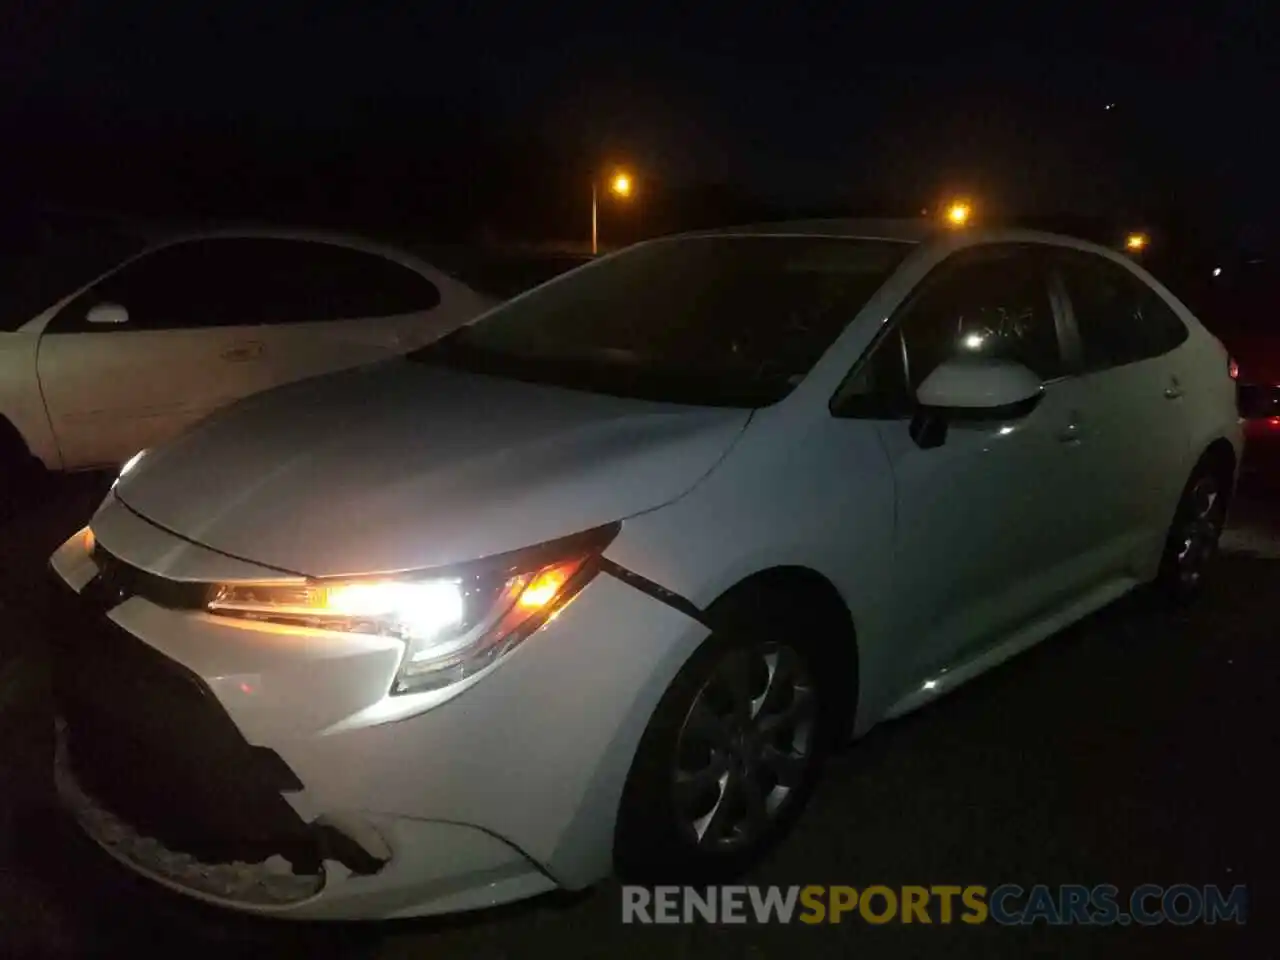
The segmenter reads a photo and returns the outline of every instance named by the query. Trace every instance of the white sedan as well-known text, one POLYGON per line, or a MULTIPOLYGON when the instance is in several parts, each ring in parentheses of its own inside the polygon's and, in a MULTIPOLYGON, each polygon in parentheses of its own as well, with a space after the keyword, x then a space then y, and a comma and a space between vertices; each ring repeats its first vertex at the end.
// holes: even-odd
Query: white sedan
POLYGON ((1104 248, 1048 234, 989 230, 932 236, 916 225, 837 223, 783 225, 649 241, 547 283, 410 357, 254 397, 132 462, 91 522, 53 555, 59 793, 90 835, 128 867, 199 899, 262 914, 319 918, 390 918, 471 908, 597 881, 615 869, 639 880, 701 883, 734 875, 760 858, 804 809, 829 747, 928 702, 1144 583, 1182 599, 1200 588, 1234 488, 1241 438, 1228 353, 1167 290, 1135 264, 1104 248))
POLYGON ((497 303, 409 254, 353 239, 319 234, 241 231, 177 237, 69 280, 77 285, 52 291, 46 278, 30 274, 44 270, 65 278, 65 264, 56 261, 12 267, 2 278, 0 329, 0 483, 36 460, 52 470, 118 466, 139 449, 164 441, 226 403, 271 387, 408 352, 450 331, 497 303))

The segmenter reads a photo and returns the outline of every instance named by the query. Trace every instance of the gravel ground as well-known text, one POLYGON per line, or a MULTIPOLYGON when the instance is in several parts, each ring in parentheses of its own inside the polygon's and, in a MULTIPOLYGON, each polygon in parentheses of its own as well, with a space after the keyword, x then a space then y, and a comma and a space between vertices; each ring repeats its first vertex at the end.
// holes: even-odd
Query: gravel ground
POLYGON ((1277 886, 1273 868, 1278 850, 1276 777, 1280 652, 1274 622, 1280 591, 1280 491, 1254 479, 1243 493, 1225 542, 1219 574, 1201 603, 1181 613, 1161 612, 1136 599, 1127 599, 911 717, 885 725, 837 760, 795 835, 750 880, 757 883, 940 884, 1114 883, 1123 890, 1141 883, 1249 885, 1251 909, 1248 925, 1094 929, 845 924, 820 927, 633 927, 620 924, 620 894, 615 884, 455 919, 372 925, 309 925, 259 922, 195 905, 129 876, 84 841, 53 808, 49 783, 50 730, 42 653, 26 600, 53 546, 81 524, 103 492, 102 478, 78 477, 45 491, 44 503, 22 508, 0 531, 0 956, 169 952, 320 957, 579 957, 843 956, 928 957, 1124 956, 1276 957, 1280 941, 1268 936, 1277 886))

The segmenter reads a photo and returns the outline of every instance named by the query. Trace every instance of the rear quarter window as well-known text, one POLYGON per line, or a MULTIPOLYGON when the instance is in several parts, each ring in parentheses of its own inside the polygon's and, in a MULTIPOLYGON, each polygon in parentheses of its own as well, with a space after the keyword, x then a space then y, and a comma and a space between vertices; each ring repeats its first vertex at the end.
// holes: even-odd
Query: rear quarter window
POLYGON ((1081 363, 1084 371, 1094 371, 1155 358, 1176 349, 1189 335, 1185 324, 1158 291, 1122 265, 1095 254, 1069 251, 1060 255, 1059 266, 1081 342, 1081 363))

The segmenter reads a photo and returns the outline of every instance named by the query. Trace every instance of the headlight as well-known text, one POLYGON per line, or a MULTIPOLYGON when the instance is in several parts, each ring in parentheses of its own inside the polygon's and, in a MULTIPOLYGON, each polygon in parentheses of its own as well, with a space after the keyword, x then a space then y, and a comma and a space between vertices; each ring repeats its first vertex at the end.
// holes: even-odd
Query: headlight
POLYGON ((226 584, 215 587, 206 607, 214 614, 342 632, 395 637, 406 645, 393 694, 436 688, 458 682, 502 656, 559 611, 596 573, 599 555, 617 532, 617 524, 560 541, 447 570, 383 578, 283 583, 226 584))

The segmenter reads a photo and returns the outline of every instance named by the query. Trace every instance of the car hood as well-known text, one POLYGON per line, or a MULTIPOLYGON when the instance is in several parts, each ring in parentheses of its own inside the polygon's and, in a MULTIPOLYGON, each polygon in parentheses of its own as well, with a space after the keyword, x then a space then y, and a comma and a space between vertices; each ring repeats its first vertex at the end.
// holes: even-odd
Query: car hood
POLYGON ((748 410, 682 406, 599 395, 456 372, 399 359, 293 385, 243 400, 147 455, 119 483, 114 494, 134 512, 173 533, 220 552, 288 572, 320 577, 425 569, 501 553, 575 533, 656 508, 683 495, 718 463, 751 418, 748 410))

